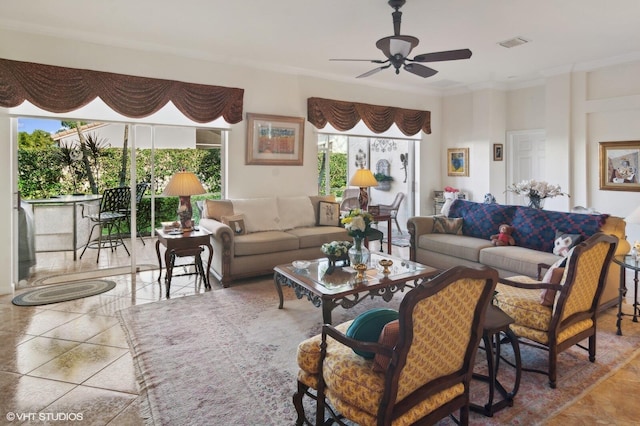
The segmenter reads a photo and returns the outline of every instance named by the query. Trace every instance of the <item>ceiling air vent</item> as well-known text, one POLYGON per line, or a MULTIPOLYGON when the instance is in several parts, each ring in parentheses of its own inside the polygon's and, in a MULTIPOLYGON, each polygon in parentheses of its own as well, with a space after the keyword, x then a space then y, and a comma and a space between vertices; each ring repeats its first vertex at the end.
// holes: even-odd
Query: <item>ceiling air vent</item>
POLYGON ((500 42, 498 44, 506 48, 511 48, 525 44, 529 42, 531 40, 528 40, 522 37, 516 37, 511 39, 500 42))

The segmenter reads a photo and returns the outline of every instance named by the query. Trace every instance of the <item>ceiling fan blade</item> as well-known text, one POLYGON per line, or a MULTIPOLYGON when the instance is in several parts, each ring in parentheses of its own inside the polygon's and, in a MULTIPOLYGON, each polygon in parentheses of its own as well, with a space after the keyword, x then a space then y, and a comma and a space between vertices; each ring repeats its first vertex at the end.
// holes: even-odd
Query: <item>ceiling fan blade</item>
POLYGON ((436 74, 438 71, 420 64, 415 64, 411 63, 405 65, 404 68, 407 71, 422 77, 427 78, 436 74))
POLYGON ((356 77, 357 78, 362 78, 367 77, 379 72, 380 71, 390 67, 391 64, 388 65, 380 67, 378 67, 362 74, 356 77))
POLYGON ((374 63, 379 64, 383 64, 388 62, 389 61, 388 59, 383 61, 384 60, 377 60, 359 59, 328 59, 331 61, 361 61, 374 63))
POLYGON ((468 49, 461 49, 457 50, 454 50, 430 53, 418 55, 414 57, 411 61, 418 62, 431 62, 444 61, 466 59, 470 58, 472 56, 472 52, 468 49))

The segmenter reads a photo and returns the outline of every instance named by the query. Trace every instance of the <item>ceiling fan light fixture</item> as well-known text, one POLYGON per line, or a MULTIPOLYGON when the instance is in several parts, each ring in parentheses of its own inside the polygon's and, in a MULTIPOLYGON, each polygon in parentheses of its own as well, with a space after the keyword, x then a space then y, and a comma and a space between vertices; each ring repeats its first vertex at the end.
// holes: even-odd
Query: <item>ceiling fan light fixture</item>
POLYGON ((408 56, 412 49, 418 45, 419 41, 416 37, 403 35, 396 35, 382 38, 376 42, 376 47, 380 49, 388 59, 396 55, 399 55, 404 58, 408 56))

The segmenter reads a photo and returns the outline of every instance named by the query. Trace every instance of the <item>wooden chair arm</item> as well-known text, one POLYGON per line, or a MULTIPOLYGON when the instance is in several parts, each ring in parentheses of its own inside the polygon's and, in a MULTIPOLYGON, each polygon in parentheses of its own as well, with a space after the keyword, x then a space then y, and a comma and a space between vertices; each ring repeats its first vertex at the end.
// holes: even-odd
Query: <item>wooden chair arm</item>
POLYGON ((371 352, 389 357, 392 357, 393 349, 387 346, 382 345, 377 342, 367 342, 354 339, 347 336, 338 330, 333 326, 329 324, 324 324, 322 331, 322 344, 326 343, 327 336, 331 337, 340 343, 353 349, 362 351, 371 352))
POLYGON ((554 284, 539 282, 540 281, 534 282, 524 282, 512 281, 507 278, 500 278, 498 283, 514 287, 526 289, 547 289, 559 291, 562 290, 562 286, 559 284, 554 284))
POLYGON ((544 263, 538 263, 537 268, 537 280, 541 280, 543 276, 542 274, 542 270, 548 270, 552 265, 544 263))

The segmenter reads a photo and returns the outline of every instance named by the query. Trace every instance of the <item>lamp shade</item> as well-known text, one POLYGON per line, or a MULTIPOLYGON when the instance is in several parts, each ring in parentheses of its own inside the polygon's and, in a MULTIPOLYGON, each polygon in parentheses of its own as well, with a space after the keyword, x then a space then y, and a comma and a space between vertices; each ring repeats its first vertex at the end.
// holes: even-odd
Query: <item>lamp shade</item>
POLYGON ((180 171, 173 176, 163 191, 163 195, 174 196, 189 196, 206 193, 206 191, 199 180, 196 175, 191 172, 184 171, 180 171))
POLYGON ((352 186, 361 187, 359 188, 373 187, 378 185, 378 182, 372 172, 368 169, 358 169, 351 179, 349 183, 352 186))
POLYGON ((625 218, 625 222, 629 224, 640 224, 640 207, 637 207, 630 215, 625 218))

